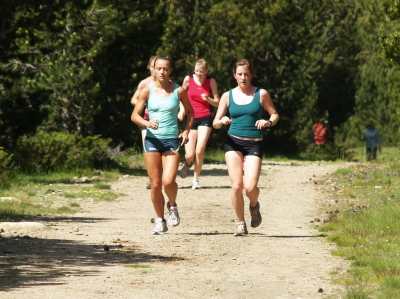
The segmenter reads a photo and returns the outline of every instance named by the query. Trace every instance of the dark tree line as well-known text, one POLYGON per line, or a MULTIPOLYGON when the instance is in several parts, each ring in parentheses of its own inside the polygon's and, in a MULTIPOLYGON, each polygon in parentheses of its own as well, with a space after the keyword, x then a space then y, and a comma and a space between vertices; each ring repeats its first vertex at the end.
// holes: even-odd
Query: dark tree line
MULTIPOLYGON (((173 80, 180 84, 185 76, 192 72, 194 62, 199 58, 205 58, 211 66, 211 75, 216 78, 221 94, 235 85, 231 68, 236 58, 248 58, 255 64, 257 75, 254 83, 268 90, 281 116, 280 124, 265 133, 269 151, 280 152, 301 151, 307 144, 307 136, 318 118, 327 117, 334 129, 336 142, 356 146, 365 120, 373 118, 387 143, 398 143, 398 70, 399 60, 395 22, 386 22, 385 13, 393 11, 394 1, 330 0, 223 1, 219 0, 192 0, 136 1, 128 0, 42 1, 2 0, 0 6, 0 145, 11 150, 21 136, 35 133, 38 128, 48 131, 76 132, 83 136, 100 135, 112 139, 115 145, 123 142, 127 148, 140 143, 139 128, 130 122, 130 99, 139 81, 148 75, 147 60, 154 54, 171 56, 174 61, 173 80), (380 41, 385 48, 386 61, 382 56, 380 41)), ((223 131, 214 131, 210 146, 217 144, 223 131)), ((394 21, 398 15, 390 16, 394 21)))

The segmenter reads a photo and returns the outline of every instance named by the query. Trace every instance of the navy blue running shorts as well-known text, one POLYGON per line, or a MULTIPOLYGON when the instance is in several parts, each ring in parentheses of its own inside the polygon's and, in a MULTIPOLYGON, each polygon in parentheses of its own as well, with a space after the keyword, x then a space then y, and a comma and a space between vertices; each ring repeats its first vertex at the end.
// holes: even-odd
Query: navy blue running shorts
POLYGON ((144 143, 143 151, 144 153, 155 152, 164 153, 170 151, 178 152, 180 148, 180 145, 179 138, 174 138, 160 139, 146 136, 144 143))
POLYGON ((212 126, 212 118, 210 114, 209 116, 202 118, 195 118, 192 125, 191 130, 197 130, 199 126, 203 126, 210 127, 212 126))
POLYGON ((244 140, 240 139, 228 134, 227 137, 226 144, 225 142, 224 149, 225 153, 229 151, 237 151, 241 152, 244 156, 256 156, 262 159, 263 148, 262 145, 262 140, 258 141, 248 140, 244 140))

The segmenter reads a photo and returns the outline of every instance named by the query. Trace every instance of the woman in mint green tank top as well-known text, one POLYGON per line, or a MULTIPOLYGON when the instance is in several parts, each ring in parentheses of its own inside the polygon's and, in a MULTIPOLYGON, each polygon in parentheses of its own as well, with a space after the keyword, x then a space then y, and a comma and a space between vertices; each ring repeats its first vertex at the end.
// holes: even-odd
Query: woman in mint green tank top
POLYGON ((151 186, 151 199, 156 215, 155 222, 156 226, 152 233, 157 236, 163 234, 168 230, 167 222, 164 218, 164 209, 165 201, 162 190, 164 189, 166 196, 168 197, 167 208, 169 212, 168 225, 175 226, 179 225, 180 221, 176 199, 178 190, 176 179, 180 159, 179 148, 187 143, 189 139, 189 132, 193 122, 194 113, 185 89, 173 82, 169 79, 172 69, 172 64, 170 58, 165 56, 160 56, 155 59, 154 66, 154 71, 156 79, 152 85, 144 87, 140 93, 136 104, 130 119, 135 123, 148 129, 144 143, 143 154, 151 186), (187 114, 187 121, 186 126, 183 132, 179 133, 177 125, 177 119, 180 103, 183 105, 187 114), (147 103, 150 119, 146 121, 141 115, 142 111, 145 107, 147 103))
POLYGON ((244 235, 248 233, 244 212, 244 202, 243 189, 249 200, 249 207, 251 219, 251 226, 255 228, 261 224, 262 218, 260 211, 260 204, 258 200, 260 193, 258 186, 262 163, 262 144, 263 136, 262 129, 268 127, 275 125, 279 119, 279 115, 267 91, 251 85, 251 80, 255 75, 252 67, 249 61, 245 59, 238 59, 233 68, 233 75, 237 82, 237 87, 223 94, 220 100, 218 108, 213 124, 214 128, 219 129, 223 125, 230 125, 228 132, 227 140, 225 144, 225 157, 232 188, 231 195, 231 199, 237 220, 234 235, 239 236, 244 235), (263 110, 266 110, 270 116, 267 120, 261 118, 263 110), (230 118, 225 114, 229 111, 230 118))

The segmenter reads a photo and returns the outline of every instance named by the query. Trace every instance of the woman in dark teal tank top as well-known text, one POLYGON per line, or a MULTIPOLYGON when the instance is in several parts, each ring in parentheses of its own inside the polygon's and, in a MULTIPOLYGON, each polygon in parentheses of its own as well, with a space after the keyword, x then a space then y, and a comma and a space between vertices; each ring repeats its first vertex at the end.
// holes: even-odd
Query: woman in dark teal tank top
POLYGON ((230 125, 228 132, 227 140, 225 144, 225 157, 232 188, 231 195, 232 204, 237 217, 237 221, 234 234, 238 236, 244 235, 248 233, 244 213, 244 202, 243 189, 248 198, 251 218, 251 227, 257 227, 261 224, 262 218, 260 211, 260 204, 258 201, 260 191, 257 185, 260 177, 262 161, 262 144, 263 136, 262 129, 268 127, 275 125, 279 119, 279 115, 267 91, 251 85, 251 80, 254 76, 253 68, 248 60, 244 59, 238 59, 233 68, 233 75, 237 82, 238 86, 222 95, 215 118, 213 122, 213 127, 219 129, 223 125, 230 125), (266 110, 270 116, 269 120, 261 119, 263 109, 266 110), (229 110, 230 118, 225 115, 229 110))

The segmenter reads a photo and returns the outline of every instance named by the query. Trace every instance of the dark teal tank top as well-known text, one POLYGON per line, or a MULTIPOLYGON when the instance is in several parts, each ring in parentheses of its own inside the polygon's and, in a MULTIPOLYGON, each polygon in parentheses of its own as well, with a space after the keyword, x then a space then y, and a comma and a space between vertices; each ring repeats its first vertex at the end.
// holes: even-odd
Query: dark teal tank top
POLYGON ((255 125, 256 121, 261 119, 262 115, 262 110, 263 108, 260 103, 260 89, 257 87, 255 94, 252 101, 248 104, 244 105, 239 105, 235 103, 233 99, 232 90, 229 91, 229 113, 232 121, 229 129, 227 134, 233 135, 238 137, 251 138, 263 138, 262 130, 257 129, 255 125))

